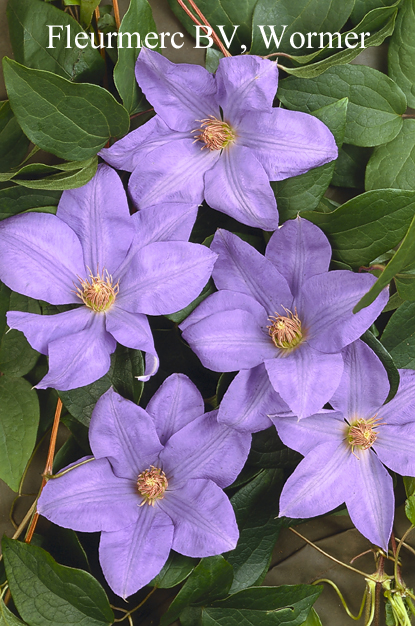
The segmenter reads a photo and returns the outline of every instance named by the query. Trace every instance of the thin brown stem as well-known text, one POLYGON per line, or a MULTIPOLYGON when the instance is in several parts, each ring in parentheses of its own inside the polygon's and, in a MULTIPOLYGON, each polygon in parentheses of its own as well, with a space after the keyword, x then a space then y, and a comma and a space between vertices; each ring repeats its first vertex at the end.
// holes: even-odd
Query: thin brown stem
POLYGON ((415 114, 402 114, 402 116, 401 117, 405 119, 405 118, 408 119, 413 119, 415 118, 415 114))
POLYGON ((120 15, 118 3, 118 0, 112 0, 113 3, 114 17, 117 30, 118 32, 120 28, 120 23, 121 23, 120 19, 120 15))
MULTIPOLYGON (((42 477, 42 481, 39 493, 39 497, 47 481, 47 476, 52 474, 54 455, 55 455, 56 441, 62 408, 62 403, 59 397, 57 404, 52 428, 48 454, 44 472, 42 477)), ((31 520, 25 539, 26 544, 31 542, 39 517, 39 513, 35 512, 31 520)))
POLYGON ((202 23, 197 20, 196 18, 186 6, 182 0, 176 0, 181 7, 195 24, 202 27, 206 34, 208 32, 207 28, 211 29, 211 36, 213 40, 219 48, 226 58, 232 56, 229 52, 225 47, 206 18, 197 6, 193 0, 187 0, 193 9, 202 21, 202 23))
POLYGON ((266 59, 270 58, 274 56, 280 56, 285 57, 290 59, 294 58, 290 55, 285 53, 277 52, 276 52, 262 57, 262 58, 266 59))
POLYGON ((140 112, 137 113, 131 116, 130 115, 130 120, 131 120, 142 115, 149 113, 155 110, 153 109, 155 108, 150 108, 150 109, 140 112))
POLYGON ((307 543, 322 554, 331 560, 344 567, 359 574, 365 578, 374 582, 377 582, 375 578, 337 559, 323 550, 315 544, 295 530, 294 528, 290 527, 289 530, 298 536, 307 543))

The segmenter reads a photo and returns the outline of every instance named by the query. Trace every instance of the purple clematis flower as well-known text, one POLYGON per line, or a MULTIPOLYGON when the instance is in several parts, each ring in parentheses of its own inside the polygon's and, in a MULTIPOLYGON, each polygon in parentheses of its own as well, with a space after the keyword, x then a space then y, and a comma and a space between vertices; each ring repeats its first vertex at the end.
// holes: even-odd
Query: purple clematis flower
POLYGON ((36 387, 41 388, 51 387, 66 390, 86 385, 103 376, 110 368, 110 355, 116 349, 116 343, 146 352, 146 370, 142 379, 147 380, 158 369, 158 360, 146 314, 155 315, 172 313, 186 306, 198 295, 210 276, 216 255, 203 246, 182 241, 189 236, 197 211, 195 206, 174 205, 163 223, 157 217, 159 210, 152 206, 131 218, 123 186, 117 174, 106 165, 101 165, 93 179, 84 187, 63 193, 56 215, 41 213, 22 214, 0 222, 0 279, 13 290, 36 299, 41 299, 55 305, 84 304, 71 310, 54 315, 39 315, 11 310, 7 316, 8 325, 23 332, 33 348, 49 357, 49 372, 36 387))
POLYGON ((99 551, 100 561, 106 580, 115 593, 125 598, 147 584, 159 573, 172 548, 182 554, 193 557, 211 556, 231 550, 236 546, 239 534, 233 509, 222 489, 233 482, 242 468, 249 452, 251 437, 220 424, 216 420, 217 410, 204 414, 203 398, 193 384, 185 375, 173 374, 163 384, 149 403, 146 410, 123 398, 110 389, 99 400, 92 415, 89 436, 94 459, 47 483, 38 502, 38 512, 56 524, 79 531, 91 532, 102 531, 99 551))
POLYGON ((387 374, 381 362, 367 345, 358 340, 343 350, 345 365, 343 375, 338 389, 330 402, 335 410, 311 416, 299 422, 295 416, 287 417, 277 416, 271 417, 281 439, 286 445, 306 456, 285 484, 280 501, 280 516, 305 518, 324 514, 345 502, 352 520, 358 530, 373 543, 387 551, 394 515, 393 480, 383 465, 402 475, 415 476, 415 420, 415 372, 411 370, 400 370, 400 385, 396 396, 388 403, 382 406, 388 394, 389 387, 387 374))
POLYGON ((210 206, 250 226, 273 231, 278 225, 278 215, 275 198, 269 182, 295 176, 336 159, 338 152, 333 135, 323 123, 311 115, 272 107, 278 83, 278 70, 275 62, 255 56, 241 56, 221 59, 215 76, 198 65, 172 63, 157 52, 142 48, 136 64, 136 75, 138 83, 157 113, 150 121, 100 153, 107 162, 117 168, 133 172, 129 184, 130 194, 140 209, 160 201, 201 203, 204 198, 210 206))
POLYGON ((370 306, 353 315, 353 308, 376 280, 372 275, 356 274, 350 271, 328 271, 331 253, 330 245, 320 229, 308 221, 299 218, 287 222, 273 234, 267 247, 265 257, 247 243, 227 231, 218 230, 210 248, 219 255, 212 275, 219 291, 208 297, 182 324, 183 336, 205 366, 215 371, 228 372, 242 369, 231 384, 221 404, 219 420, 239 428, 253 432, 272 425, 266 415, 277 411, 282 399, 300 419, 315 413, 328 402, 339 385, 343 370, 342 348, 354 341, 370 326, 385 306, 388 294, 385 290, 370 306))

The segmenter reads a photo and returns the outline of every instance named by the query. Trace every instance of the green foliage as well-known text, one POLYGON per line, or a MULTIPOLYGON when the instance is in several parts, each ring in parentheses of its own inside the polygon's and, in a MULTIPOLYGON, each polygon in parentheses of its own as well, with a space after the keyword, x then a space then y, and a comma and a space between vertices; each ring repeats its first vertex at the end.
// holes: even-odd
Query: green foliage
POLYGON ((61 191, 49 190, 32 190, 28 188, 18 185, 5 188, 0 190, 0 220, 4 219, 13 215, 30 210, 43 211, 55 211, 61 195, 61 191))
POLYGON ((182 611, 190 605, 197 605, 215 600, 226 596, 231 586, 233 575, 232 567, 221 555, 204 558, 197 565, 171 604, 169 608, 160 621, 160 626, 167 626, 177 619, 182 611))
POLYGON ((409 107, 415 107, 415 5, 414 0, 403 0, 396 22, 395 29, 389 44, 388 55, 388 67, 390 77, 401 87, 407 98, 409 107))
MULTIPOLYGON (((144 110, 150 107, 137 83, 135 76, 135 63, 139 52, 139 48, 130 48, 124 47, 129 43, 127 39, 122 48, 118 47, 118 60, 114 70, 114 81, 118 91, 122 99, 124 106, 131 115, 144 110)), ((147 33, 153 32, 157 33, 157 28, 153 19, 152 12, 147 0, 132 0, 128 9, 121 23, 119 33, 139 33, 142 44, 147 33)), ((126 40, 126 34, 122 39, 126 40)), ((135 38, 132 37, 133 43, 135 38)), ((156 50, 160 51, 157 47, 156 50)))
POLYGON ((159 574, 149 583, 149 586, 156 586, 163 589, 172 588, 185 580, 193 571, 199 560, 194 558, 188 557, 171 550, 169 557, 159 574))
POLYGON ((284 105, 291 109, 302 111, 309 113, 345 97, 349 98, 346 127, 344 138, 345 143, 361 146, 375 146, 392 140, 399 132, 402 126, 402 115, 406 109, 406 98, 400 88, 388 77, 372 68, 361 65, 347 65, 330 68, 323 74, 313 79, 301 79, 294 77, 289 77, 281 81, 277 94, 284 105))
POLYGON ((251 481, 242 487, 231 499, 235 512, 240 535, 237 546, 234 550, 226 555, 226 559, 233 566, 234 576, 230 593, 234 593, 252 585, 260 583, 268 570, 273 549, 283 524, 282 520, 277 520, 279 492, 284 480, 283 471, 276 469, 267 469, 262 471, 251 481))
POLYGON ((59 565, 50 555, 41 548, 3 537, 2 546, 8 580, 13 599, 22 618, 32 626, 66 626, 71 623, 83 626, 100 626, 112 624, 114 617, 104 590, 88 572, 59 565))
POLYGON ((391 6, 397 4, 395 0, 355 0, 354 8, 351 14, 350 18, 353 24, 359 23, 368 12, 374 9, 378 8, 391 6))
POLYGON ((252 441, 250 453, 248 459, 248 464, 255 467, 262 468, 288 468, 295 467, 302 458, 300 454, 286 447, 281 441, 274 426, 268 429, 254 434, 252 441))
POLYGON ((363 334, 362 339, 373 351, 379 358, 386 370, 388 377, 390 386, 390 390, 385 402, 388 402, 395 396, 399 386, 400 376, 392 357, 379 340, 374 335, 369 329, 363 334))
MULTIPOLYGON (((283 30, 283 26, 287 25, 278 50, 290 54, 298 54, 298 50, 290 45, 290 37, 297 32, 305 33, 314 31, 319 32, 338 32, 345 23, 353 8, 354 0, 345 0, 340 3, 335 0, 281 0, 277 2, 273 0, 258 0, 255 8, 253 20, 253 37, 251 54, 266 55, 276 51, 275 44, 267 48, 261 33, 260 25, 276 25, 275 32, 279 38, 283 30)), ((270 36, 270 28, 264 27, 264 32, 268 40, 270 36)), ((317 39, 312 39, 310 48, 319 43, 317 39)), ((299 37, 294 43, 297 46, 300 42, 299 37)))
POLYGON ((33 69, 40 69, 48 71, 74 82, 100 82, 104 74, 105 64, 98 50, 92 47, 89 36, 81 39, 83 50, 74 45, 74 39, 78 33, 84 32, 80 25, 69 14, 62 11, 49 3, 38 0, 9 0, 7 14, 9 25, 9 31, 15 60, 19 63, 33 69), (60 35, 60 39, 52 38, 52 47, 49 47, 49 24, 57 27, 51 29, 52 34, 60 35), (71 32, 70 47, 67 47, 67 40, 68 26, 71 32))
POLYGON ((365 185, 367 190, 389 187, 400 189, 415 189, 415 120, 411 119, 405 119, 400 133, 390 142, 376 148, 367 165, 365 185))
POLYGON ((329 239, 333 253, 333 258, 348 264, 356 270, 361 266, 367 266, 377 257, 399 244, 406 234, 415 214, 415 192, 409 191, 389 189, 381 189, 367 192, 353 198, 333 211, 328 213, 316 212, 303 212, 302 216, 311 221, 322 229, 329 239))
POLYGON ((2 337, 0 344, 0 370, 2 373, 12 377, 18 377, 26 375, 35 365, 39 357, 39 353, 31 347, 23 334, 17 330, 11 330, 2 337))
MULTIPOLYGON (((304 174, 273 183, 272 184, 276 198, 281 221, 295 217, 299 211, 316 208, 327 189, 332 178, 335 166, 335 160, 331 162, 310 170, 304 174)), ((340 148, 343 142, 346 124, 347 106, 348 102, 346 97, 313 112, 315 116, 328 126, 335 138, 338 147, 340 148)))
POLYGON ((393 358, 395 363, 398 368, 404 368, 415 369, 415 303, 411 302, 406 302, 396 310, 390 319, 383 333, 381 340, 383 344, 393 358))
POLYGON ((7 607, 4 603, 2 599, 0 599, 0 626, 20 626, 25 624, 15 616, 7 607))
POLYGON ((91 158, 101 149, 110 138, 124 135, 129 129, 129 117, 127 112, 113 97, 109 92, 98 86, 87 84, 75 84, 49 72, 27 68, 9 59, 3 58, 3 67, 7 91, 12 109, 22 129, 33 143, 57 156, 71 160, 79 161, 91 158))
POLYGON ((339 155, 335 165, 333 176, 331 182, 332 185, 340 187, 357 188, 364 188, 365 169, 371 153, 371 149, 345 144, 343 145, 339 151, 339 155))
POLYGON ((408 519, 414 527, 415 525, 415 495, 412 495, 406 500, 405 505, 405 513, 408 519))
POLYGON ((55 191, 77 188, 89 182, 96 172, 98 161, 96 155, 83 161, 71 161, 57 165, 47 165, 40 163, 29 164, 6 174, 0 174, 0 182, 10 182, 26 188, 55 191))
POLYGON ((19 164, 25 156, 29 145, 29 141, 19 126, 8 101, 0 103, 0 172, 6 172, 13 167, 19 164))
POLYGON ((25 379, 9 376, 0 376, 0 478, 5 481, 12 490, 18 491, 20 481, 35 444, 37 429, 39 421, 39 405, 36 392, 25 379))

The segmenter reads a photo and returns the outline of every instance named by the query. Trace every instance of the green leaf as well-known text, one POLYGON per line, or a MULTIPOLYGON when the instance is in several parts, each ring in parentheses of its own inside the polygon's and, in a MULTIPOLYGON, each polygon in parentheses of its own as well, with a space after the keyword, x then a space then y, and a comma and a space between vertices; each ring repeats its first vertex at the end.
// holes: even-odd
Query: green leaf
MULTIPOLYGON (((347 64, 359 55, 362 50, 359 46, 349 49, 346 44, 348 33, 346 32, 341 34, 341 40, 340 45, 346 48, 334 54, 328 55, 331 49, 329 48, 330 42, 324 48, 306 56, 291 56, 292 61, 302 64, 309 63, 310 61, 319 57, 324 57, 319 60, 309 64, 304 67, 286 67, 280 63, 280 67, 288 73, 301 78, 310 78, 317 77, 331 67, 347 64)), ((361 35, 364 33, 373 33, 369 36, 364 38, 364 43, 365 47, 374 46, 379 46, 393 32, 397 11, 396 7, 401 0, 397 0, 391 8, 386 7, 374 10, 367 14, 361 22, 349 32, 361 35)), ((362 42, 362 37, 356 41, 362 42)))
MULTIPOLYGON (((267 47, 264 38, 269 39, 271 35, 271 28, 263 25, 277 25, 274 32, 278 38, 284 30, 280 45, 277 50, 290 54, 298 54, 298 49, 291 45, 290 38, 294 33, 301 32, 305 38, 305 45, 301 49, 313 48, 319 46, 319 38, 312 38, 308 41, 306 34, 310 32, 338 32, 345 23, 353 8, 354 0, 344 0, 340 3, 333 0, 278 0, 259 0, 255 7, 253 18, 253 33, 251 53, 263 56, 276 51, 276 44, 267 47)), ((293 38, 295 46, 301 44, 301 40, 298 36, 293 38)))
MULTIPOLYGON (((207 19, 233 56, 244 53, 250 47, 252 18, 254 10, 257 0, 239 0, 236 2, 233 0, 197 0, 197 6, 207 19), (232 38, 232 42, 229 49, 219 27, 221 25, 228 41, 232 38), (238 28, 234 32, 235 24, 238 28)), ((192 37, 195 37, 196 30, 195 25, 185 13, 175 0, 169 0, 170 7, 192 37)), ((208 40, 202 38, 200 44, 203 47, 208 44, 208 40)))
POLYGON ((13 167, 19 164, 25 156, 29 145, 29 141, 20 127, 11 109, 8 101, 0 103, 0 172, 6 172, 13 167))
MULTIPOLYGON (((335 166, 335 160, 298 176, 271 183, 276 199, 281 221, 295 217, 299 211, 306 209, 311 210, 316 208, 328 187, 332 178, 335 166)), ((342 146, 346 123, 347 106, 348 100, 345 98, 313 112, 313 115, 325 123, 332 132, 335 138, 338 147, 342 146)))
POLYGON ((4 219, 13 215, 32 209, 39 211, 50 210, 50 207, 57 207, 61 194, 59 191, 49 190, 31 190, 19 185, 0 190, 0 220, 4 219))
POLYGON ((24 623, 13 614, 7 607, 4 603, 2 599, 0 599, 0 626, 22 626, 24 623))
POLYGON ((415 477, 410 477, 404 476, 403 479, 406 494, 407 498, 415 494, 415 477))
POLYGON ((415 495, 412 495, 406 500, 405 505, 405 513, 408 519, 414 527, 415 525, 415 495))
POLYGON ((362 266, 367 266, 377 257, 399 244, 405 235, 415 214, 415 192, 390 189, 383 189, 366 192, 353 198, 330 213, 312 212, 303 212, 302 216, 311 221, 322 229, 329 239, 332 249, 333 258, 347 264, 356 269, 362 266))
POLYGON ((40 355, 37 351, 32 348, 25 337, 23 333, 17 330, 11 330, 2 337, 0 344, 0 371, 4 374, 14 377, 18 377, 26 375, 35 365, 40 355))
POLYGON ((392 357, 380 341, 376 338, 372 332, 368 330, 363 335, 361 338, 373 351, 380 360, 385 368, 387 373, 390 386, 390 390, 385 402, 388 402, 395 396, 399 386, 400 376, 392 357))
POLYGON ((51 524, 47 531, 47 535, 42 536, 34 534, 40 541, 37 545, 50 553, 52 557, 62 565, 73 568, 82 569, 86 571, 90 569, 86 554, 74 530, 61 527, 51 524))
POLYGON ((175 313, 164 316, 177 324, 179 324, 190 315, 191 312, 204 300, 210 295, 216 291, 214 284, 212 279, 210 279, 203 289, 200 295, 188 305, 183 309, 175 313))
POLYGON ((37 429, 39 421, 39 405, 36 392, 27 381, 22 378, 15 378, 1 375, 0 380, 0 478, 5 481, 13 491, 18 491, 20 481, 35 444, 37 429))
POLYGON ((415 303, 409 302, 404 302, 396 311, 392 316, 386 326, 381 339, 382 343, 391 355, 397 367, 402 368, 415 369, 415 303))
POLYGON ((335 186, 351 188, 364 188, 364 183, 365 169, 371 153, 371 149, 354 146, 348 144, 344 144, 340 150, 338 158, 336 162, 331 184, 335 186))
POLYGON ((301 626, 322 626, 321 620, 320 619, 317 613, 314 608, 312 608, 307 619, 306 620, 301 626))
POLYGON ((393 0, 355 0, 355 4, 352 12, 350 18, 353 24, 359 23, 369 11, 381 7, 387 7, 392 6, 398 4, 393 0))
POLYGON ((367 165, 366 173, 365 186, 367 190, 389 187, 397 189, 415 189, 415 119, 405 119, 398 135, 390 142, 375 149, 367 165))
POLYGON ((42 69, 63 77, 71 81, 100 83, 105 70, 105 64, 98 50, 92 47, 89 34, 87 38, 81 38, 80 44, 85 48, 78 48, 75 44, 76 34, 85 32, 77 22, 68 14, 58 9, 51 4, 37 0, 9 0, 7 11, 10 36, 15 60, 19 63, 33 69, 42 69), (55 36, 50 43, 50 34, 55 35, 61 35, 59 39, 55 36), (68 30, 71 34, 68 48, 67 41, 68 30))
POLYGON ((390 282, 397 274, 413 261, 415 254, 415 218, 413 218, 409 228, 402 243, 377 280, 368 292, 359 302, 354 309, 355 314, 373 302, 380 293, 390 282))
POLYGON ((0 174, 0 181, 10 182, 26 188, 56 191, 77 188, 86 184, 96 173, 98 161, 97 157, 95 156, 83 161, 71 161, 57 165, 47 165, 40 163, 26 165, 18 170, 4 175, 0 174))
POLYGON ((110 138, 124 135, 129 130, 129 117, 127 112, 113 97, 109 92, 99 86, 87 84, 76 84, 42 70, 28 69, 9 59, 3 58, 3 66, 6 86, 13 111, 21 127, 30 140, 41 148, 57 156, 71 160, 80 161, 94 156, 110 138))
POLYGON ((314 79, 300 79, 292 76, 281 81, 277 95, 283 103, 288 108, 309 113, 343 98, 348 97, 347 119, 344 140, 347 143, 360 146, 372 146, 391 141, 399 132, 402 126, 402 115, 406 109, 406 98, 398 86, 388 77, 375 69, 361 65, 346 65, 330 68, 323 74, 314 79))
POLYGON ((46 552, 41 548, 4 537, 2 543, 2 547, 10 590, 14 601, 21 616, 33 626, 66 626, 71 623, 83 626, 99 626, 112 624, 114 617, 105 593, 94 577, 84 571, 60 565, 46 552))
MULTIPOLYGON (((126 47, 130 42, 128 33, 131 33, 131 46, 135 43, 135 33, 139 34, 140 42, 143 42, 147 34, 151 32, 157 33, 157 29, 152 14, 151 7, 146 0, 131 0, 130 6, 121 23, 119 31, 119 35, 125 33, 122 39, 122 43, 123 47, 118 46, 118 60, 114 70, 114 81, 118 91, 122 99, 124 106, 131 115, 144 110, 150 107, 137 83, 135 76, 135 65, 140 46, 133 48, 126 47)), ((160 51, 158 44, 156 50, 160 51)))
POLYGON ((276 430, 273 426, 268 429, 254 434, 252 440, 251 450, 247 461, 249 465, 262 468, 288 468, 295 467, 301 459, 301 455, 285 446, 279 438, 276 430))
POLYGON ((100 4, 100 0, 80 0, 80 21, 83 26, 87 28, 90 24, 92 19, 93 14, 96 8, 100 4))
POLYGON ((223 53, 213 48, 209 48, 206 50, 205 67, 210 73, 215 73, 219 65, 220 59, 224 57, 223 53))
POLYGON ((163 589, 171 588, 181 583, 191 574, 199 560, 194 558, 188 557, 171 550, 169 557, 159 574, 147 585, 152 586, 156 586, 163 589))
POLYGON ((275 519, 278 515, 278 497, 280 489, 284 481, 283 472, 277 469, 264 470, 250 482, 241 488, 231 499, 235 513, 240 535, 236 548, 225 556, 227 560, 234 568, 234 577, 230 592, 232 594, 260 582, 268 570, 274 546, 283 524, 281 520, 275 519))
POLYGON ((226 596, 231 585, 233 574, 231 565, 220 555, 211 557, 203 558, 193 571, 171 604, 168 610, 162 617, 160 622, 160 626, 167 626, 176 620, 179 616, 183 609, 190 605, 204 603, 226 596))
POLYGON ((5 284, 0 282, 0 340, 1 340, 6 330, 7 326, 6 318, 6 314, 10 309, 10 297, 11 291, 5 284))
POLYGON ((411 265, 404 268, 394 277, 395 283, 399 296, 402 300, 415 301, 415 265, 413 262, 411 265))
POLYGON ((111 357, 111 367, 107 374, 98 380, 86 386, 67 391, 58 391, 59 395, 64 405, 71 415, 84 425, 89 426, 90 418, 96 403, 103 393, 105 393, 111 386, 124 397, 134 402, 139 402, 143 388, 143 383, 135 378, 144 374, 144 363, 141 351, 131 349, 118 345, 116 350, 111 357))
POLYGON ((415 108, 415 4, 414 0, 403 0, 396 22, 396 26, 390 41, 388 51, 388 68, 390 77, 396 82, 406 95, 410 107, 415 108))
POLYGON ((203 614, 203 626, 212 626, 216 624, 223 626, 251 626, 256 623, 265 626, 301 626, 307 618, 313 604, 322 591, 322 586, 302 585, 295 586, 265 587, 254 587, 239 592, 222 601, 215 602, 213 606, 205 608, 203 614))

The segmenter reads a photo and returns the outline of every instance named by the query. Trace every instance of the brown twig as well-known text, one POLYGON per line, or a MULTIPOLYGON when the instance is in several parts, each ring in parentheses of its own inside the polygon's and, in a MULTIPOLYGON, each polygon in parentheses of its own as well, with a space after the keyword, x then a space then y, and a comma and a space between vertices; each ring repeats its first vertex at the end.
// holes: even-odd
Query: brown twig
POLYGON ((150 109, 136 113, 136 114, 130 116, 130 120, 131 120, 137 117, 151 112, 154 111, 154 108, 150 108, 150 109))
MULTIPOLYGON (((52 428, 48 454, 40 488, 39 497, 47 481, 46 476, 52 474, 53 468, 53 463, 56 445, 56 441, 62 408, 62 403, 59 397, 57 404, 52 428)), ((34 533, 37 523, 39 517, 39 513, 35 512, 32 518, 26 534, 25 541, 26 543, 30 543, 34 533)))
POLYGON ((118 4, 118 0, 112 0, 113 3, 114 17, 117 30, 118 32, 120 28, 120 22, 121 24, 120 17, 119 8, 118 4))
POLYGON ((232 56, 229 52, 225 47, 206 18, 197 6, 193 0, 187 0, 193 9, 202 21, 203 22, 199 22, 184 3, 183 0, 176 0, 181 7, 195 24, 203 29, 206 34, 208 33, 207 28, 211 29, 211 36, 213 40, 219 48, 226 58, 232 56))

